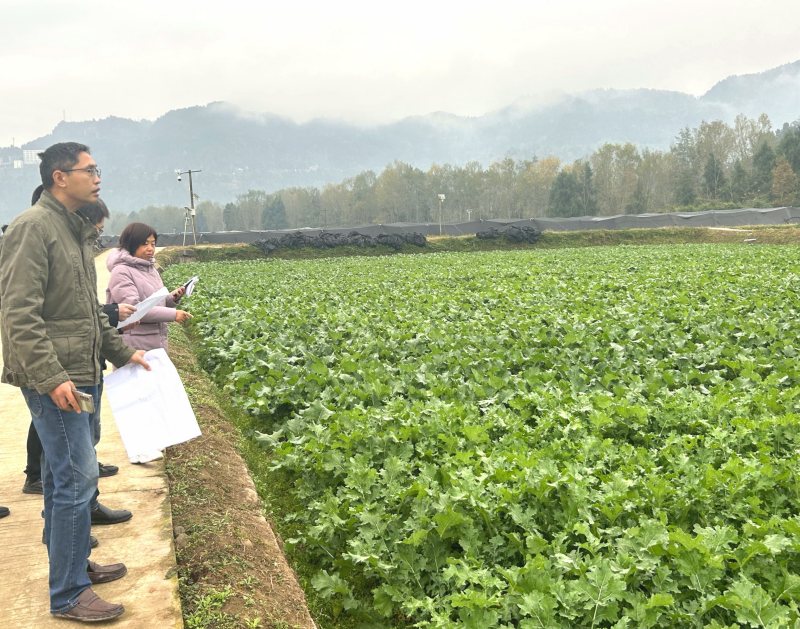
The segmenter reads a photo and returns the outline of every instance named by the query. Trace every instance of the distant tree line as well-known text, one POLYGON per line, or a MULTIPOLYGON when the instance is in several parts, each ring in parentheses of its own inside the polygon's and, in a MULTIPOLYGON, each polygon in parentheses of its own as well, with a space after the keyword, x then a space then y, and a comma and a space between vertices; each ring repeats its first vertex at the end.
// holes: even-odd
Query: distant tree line
MULTIPOLYGON (((326 187, 291 187, 272 193, 253 189, 224 205, 204 200, 197 206, 195 219, 197 231, 281 229, 307 227, 337 227, 404 222, 456 222, 493 218, 559 217, 753 207, 800 205, 800 120, 774 131, 767 115, 752 119, 739 115, 732 126, 721 121, 703 122, 696 129, 682 129, 667 152, 638 148, 632 144, 604 144, 588 157, 565 164, 555 157, 525 160, 502 159, 485 167, 474 161, 461 166, 433 165, 427 171, 396 161, 377 174, 370 170, 326 187)), ((110 227, 116 234, 130 221, 143 221, 164 233, 185 231, 185 209, 171 206, 150 206, 125 216, 112 216, 110 227)))

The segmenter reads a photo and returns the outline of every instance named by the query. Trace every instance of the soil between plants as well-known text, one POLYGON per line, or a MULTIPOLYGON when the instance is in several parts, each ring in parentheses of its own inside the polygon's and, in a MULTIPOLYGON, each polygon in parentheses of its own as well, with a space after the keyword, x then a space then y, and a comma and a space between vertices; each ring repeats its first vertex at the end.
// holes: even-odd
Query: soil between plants
POLYGON ((307 608, 305 596, 284 556, 279 537, 265 517, 264 510, 246 465, 238 451, 242 438, 237 427, 227 419, 222 409, 221 394, 198 364, 187 336, 178 326, 171 326, 169 355, 179 372, 201 429, 203 436, 168 449, 165 457, 170 493, 181 599, 186 628, 311 628, 316 627, 307 608))

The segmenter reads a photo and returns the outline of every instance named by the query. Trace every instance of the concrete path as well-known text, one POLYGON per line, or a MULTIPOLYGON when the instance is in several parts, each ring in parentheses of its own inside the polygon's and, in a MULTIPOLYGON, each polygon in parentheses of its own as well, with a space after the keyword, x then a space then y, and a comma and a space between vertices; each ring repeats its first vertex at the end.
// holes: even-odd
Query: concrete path
MULTIPOLYGON (((121 470, 116 476, 100 479, 100 502, 111 508, 126 508, 133 512, 133 519, 123 524, 93 527, 92 533, 99 539, 99 546, 92 551, 92 559, 100 563, 124 562, 129 570, 127 576, 115 582, 94 586, 94 590, 107 601, 125 604, 126 614, 109 625, 116 628, 167 629, 183 627, 175 566, 169 493, 162 460, 140 466, 129 463, 105 398, 102 405, 102 437, 97 449, 100 462, 118 465, 121 470)), ((0 626, 18 629, 78 626, 83 625, 52 618, 49 613, 47 552, 41 541, 43 522, 41 517, 42 497, 22 493, 26 460, 26 440, 30 416, 19 389, 0 383, 0 504, 10 508, 11 515, 0 520, 0 590, 4 603, 0 608, 0 626)), ((107 252, 97 258, 98 294, 104 300, 108 276, 105 264, 107 252)))

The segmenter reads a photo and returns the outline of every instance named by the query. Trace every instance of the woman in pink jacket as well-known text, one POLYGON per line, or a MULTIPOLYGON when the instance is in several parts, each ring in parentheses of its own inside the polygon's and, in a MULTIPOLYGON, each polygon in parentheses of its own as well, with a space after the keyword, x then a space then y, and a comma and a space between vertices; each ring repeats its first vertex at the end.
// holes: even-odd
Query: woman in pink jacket
MULTIPOLYGON (((108 255, 107 264, 110 274, 110 278, 107 290, 107 300, 111 303, 124 303, 135 305, 142 301, 164 286, 162 279, 155 266, 154 257, 158 233, 151 227, 142 223, 132 223, 125 227, 119 238, 119 248, 108 255)), ((123 331, 125 343, 134 348, 148 350, 162 347, 167 350, 167 323, 174 321, 182 323, 191 318, 191 314, 175 307, 186 290, 181 286, 166 296, 164 305, 154 306, 142 319, 139 325, 123 331)))

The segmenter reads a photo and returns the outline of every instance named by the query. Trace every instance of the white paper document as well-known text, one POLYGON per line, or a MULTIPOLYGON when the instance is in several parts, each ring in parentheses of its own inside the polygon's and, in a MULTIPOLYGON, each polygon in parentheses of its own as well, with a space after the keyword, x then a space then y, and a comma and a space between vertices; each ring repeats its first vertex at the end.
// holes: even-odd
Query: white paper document
POLYGON ((196 275, 191 278, 185 283, 182 285, 185 289, 185 296, 188 297, 191 295, 196 285, 199 280, 199 276, 196 275))
POLYGON ((108 399, 121 437, 131 462, 142 463, 160 458, 162 449, 200 436, 201 432, 178 373, 163 348, 145 352, 145 358, 152 368, 148 372, 140 365, 128 364, 105 377, 104 392, 108 399))
POLYGON ((144 317, 154 306, 165 304, 165 299, 169 292, 165 287, 163 287, 136 305, 135 303, 136 311, 123 321, 119 322, 116 327, 121 328, 132 324, 144 317))

